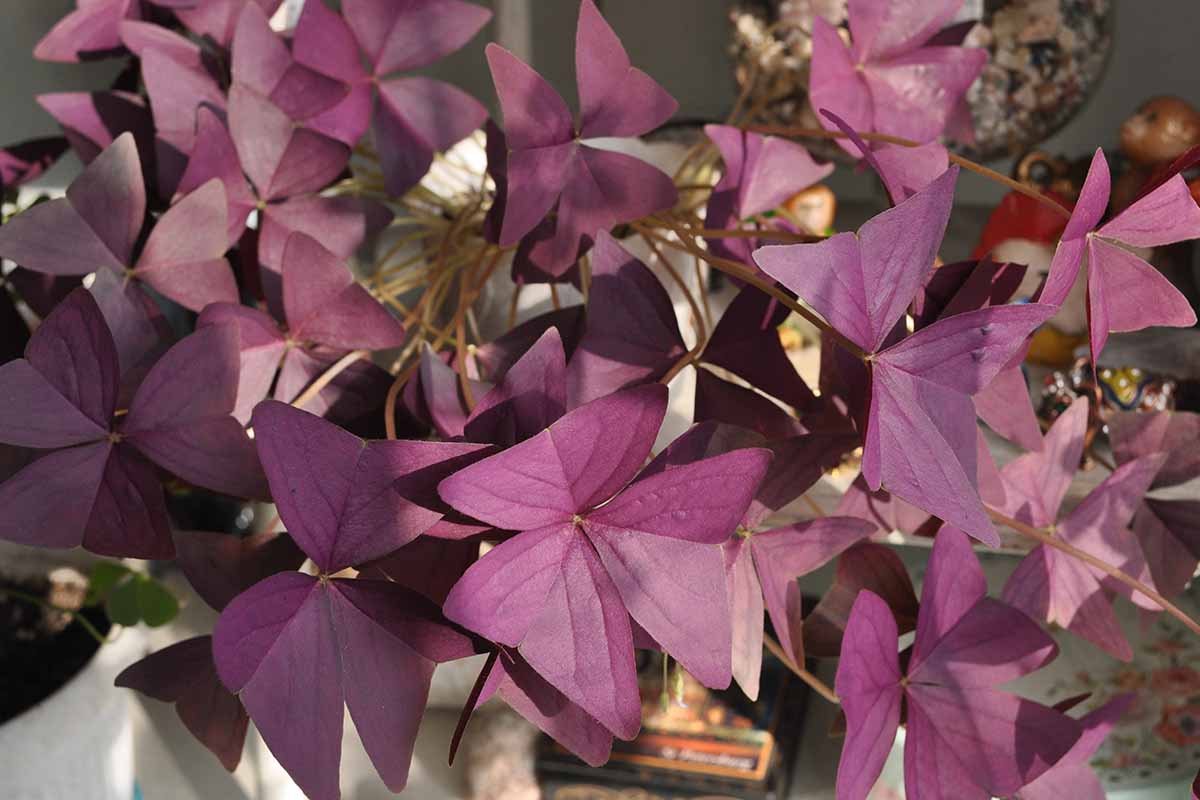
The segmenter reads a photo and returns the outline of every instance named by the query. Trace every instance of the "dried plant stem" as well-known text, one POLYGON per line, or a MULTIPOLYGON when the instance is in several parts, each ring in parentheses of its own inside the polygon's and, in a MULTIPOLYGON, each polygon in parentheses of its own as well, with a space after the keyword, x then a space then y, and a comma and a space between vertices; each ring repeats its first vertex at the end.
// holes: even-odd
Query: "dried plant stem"
POLYGON ((345 355, 333 364, 298 395, 290 404, 295 407, 300 408, 326 387, 342 372, 358 360, 368 358, 370 353, 368 350, 355 350, 345 355))
POLYGON ((511 330, 515 325, 517 316, 519 299, 521 293, 524 287, 524 283, 517 282, 513 290, 511 297, 506 327, 511 330))
POLYGON ((822 241, 827 237, 815 235, 794 233, 787 231, 767 228, 745 229, 712 229, 687 227, 689 234, 695 237, 712 238, 738 238, 757 239, 790 243, 813 243, 822 241))
POLYGON ((398 374, 389 389, 386 397, 384 410, 386 438, 392 440, 397 438, 395 415, 398 396, 404 386, 419 366, 419 361, 415 361, 398 374))
POLYGON ((696 334, 696 344, 675 363, 663 376, 659 382, 665 385, 670 383, 686 366, 695 362, 706 345, 708 338, 706 324, 698 302, 686 282, 650 237, 642 232, 641 237, 657 259, 683 293, 690 309, 696 334))
POLYGON ((985 506, 985 510, 993 521, 1006 526, 1025 536, 1069 555, 1099 570, 1149 598, 1195 633, 1200 636, 1200 624, 1158 592, 1130 575, 1087 552, 1070 544, 1049 532, 1014 519, 993 508, 985 506))
POLYGON ((697 246, 688 235, 688 231, 663 220, 664 226, 676 233, 680 238, 679 242, 672 241, 651 228, 638 222, 631 223, 635 229, 666 246, 691 253, 713 267, 757 288, 773 297, 837 341, 841 346, 861 360, 866 360, 866 354, 862 349, 831 326, 819 316, 799 303, 788 294, 738 262, 714 256, 697 246))
POLYGON ((710 302, 706 277, 703 270, 703 262, 693 254, 694 268, 697 284, 697 288, 700 295, 705 316, 706 323, 710 328, 714 326, 714 319, 710 302))
MULTIPOLYGON (((952 163, 988 179, 1001 184, 1012 190, 1035 199, 1069 219, 1072 214, 1069 210, 1047 195, 1029 186, 955 153, 949 151, 949 158, 952 163)), ((746 128, 754 132, 802 138, 842 139, 848 137, 840 131, 829 131, 818 128, 766 125, 751 125, 746 128)), ((908 147, 919 147, 920 143, 899 137, 877 133, 863 132, 859 134, 863 140, 888 143, 908 147)))
POLYGON ((780 644, 771 636, 764 634, 764 643, 768 650, 790 670, 827 701, 834 704, 840 704, 840 700, 834 691, 822 680, 807 670, 797 665, 784 652, 780 644))
POLYGON ((824 517, 828 515, 821 505, 813 498, 809 494, 805 493, 801 498, 809 507, 814 513, 820 517, 824 517))

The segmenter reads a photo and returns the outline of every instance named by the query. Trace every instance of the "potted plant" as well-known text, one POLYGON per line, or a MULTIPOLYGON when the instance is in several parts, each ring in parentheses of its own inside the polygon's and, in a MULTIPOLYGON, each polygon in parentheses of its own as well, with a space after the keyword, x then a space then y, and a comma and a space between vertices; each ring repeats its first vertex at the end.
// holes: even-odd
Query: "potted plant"
POLYGON ((3 544, 4 566, 0 584, 0 606, 3 616, 3 644, 0 648, 0 679, 4 701, 0 714, 0 738, 6 793, 19 798, 74 795, 120 800, 132 797, 135 785, 133 723, 126 698, 112 692, 113 680, 141 650, 141 638, 133 627, 142 622, 158 627, 170 621, 178 607, 174 597, 154 579, 112 561, 98 561, 83 554, 64 555, 3 544))
MULTIPOLYGON (((752 103, 704 131, 671 174, 596 140, 633 139, 660 128, 678 108, 668 91, 634 65, 592 0, 581 0, 576 45, 577 115, 538 72, 496 44, 485 49, 500 113, 454 86, 412 73, 473 42, 490 12, 459 0, 411 4, 309 0, 290 31, 271 28, 276 2, 184 3, 81 3, 37 45, 39 58, 126 58, 130 68, 111 91, 42 98, 85 166, 63 197, 17 209, 0 228, 0 256, 9 261, 3 306, 40 322, 0 369, 0 442, 33 451, 32 460, 0 485, 0 538, 32 547, 82 548, 102 556, 177 561, 201 598, 221 613, 211 633, 177 642, 128 667, 115 682, 175 705, 182 721, 230 770, 238 763, 249 720, 303 792, 314 798, 338 798, 340 747, 346 708, 384 785, 403 790, 435 665, 486 656, 448 747, 451 759, 475 706, 496 695, 588 764, 641 727, 634 649, 658 650, 709 688, 736 684, 754 697, 764 649, 846 714, 838 797, 866 797, 904 723, 905 785, 910 797, 1027 795, 1085 759, 1095 720, 999 689, 1054 658, 1049 622, 1121 655, 1123 639, 1108 623, 1117 593, 1200 634, 1200 624, 1173 602, 1196 564, 1194 513, 1144 499, 1152 487, 1195 477, 1197 428, 1186 414, 1139 417, 1117 436, 1111 474, 1069 515, 1057 509, 1084 450, 1088 401, 1080 399, 1043 437, 1019 367, 1030 337, 1085 280, 1093 360, 1112 331, 1196 323, 1178 291, 1126 248, 1200 237, 1200 213, 1177 171, 1159 177, 1131 207, 1106 220, 1109 178, 1100 150, 1074 210, 948 151, 936 142, 987 57, 944 32, 958 5, 851 1, 847 31, 814 18, 810 92, 823 127, 775 129, 755 124, 752 103), (961 171, 999 180, 1062 216, 1065 227, 1047 278, 1030 302, 1011 302, 1024 268, 985 261, 935 267, 961 171), (800 142, 832 140, 881 179, 892 204, 852 233, 809 229, 788 211, 790 199, 830 173, 800 142), (252 536, 173 530, 163 490, 183 486, 276 505, 280 524, 252 536), (773 517, 831 471, 858 472, 833 513, 780 525, 773 517), (1029 550, 1001 598, 989 596, 972 546, 999 546, 1002 532, 1029 550), (893 527, 934 537, 918 605, 909 575, 881 540, 893 527), (820 371, 806 382, 789 359, 777 329, 794 314, 820 334, 820 371), (517 288, 503 334, 481 336, 475 305, 506 269, 517 288), (795 578, 836 560, 839 579, 806 619, 795 578), (979 421, 1028 452, 999 470, 983 441, 979 421), (520 320, 517 293, 543 284, 552 309, 520 320), (839 658, 833 687, 808 671, 808 655, 839 658), (717 302, 707 275, 731 278, 735 296, 717 302), (691 424, 679 435, 661 435, 668 410, 691 424), (682 320, 649 260, 686 304, 682 320)), ((39 142, 5 151, 5 183, 31 178, 62 150, 62 142, 39 142)), ((1092 697, 1107 719, 1121 707, 1092 697)))

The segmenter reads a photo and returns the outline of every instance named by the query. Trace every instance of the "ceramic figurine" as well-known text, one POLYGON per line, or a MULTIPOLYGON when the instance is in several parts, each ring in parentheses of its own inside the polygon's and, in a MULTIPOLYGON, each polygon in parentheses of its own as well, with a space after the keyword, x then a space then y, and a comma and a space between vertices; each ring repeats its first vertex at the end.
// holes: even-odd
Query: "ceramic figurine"
MULTIPOLYGON (((1157 96, 1148 100, 1122 124, 1119 137, 1121 153, 1129 159, 1130 165, 1113 184, 1113 212, 1118 212, 1130 204, 1157 169, 1169 164, 1191 148, 1200 144, 1200 112, 1182 99, 1172 96, 1157 96)), ((1189 182, 1195 197, 1200 187, 1200 179, 1189 182)))

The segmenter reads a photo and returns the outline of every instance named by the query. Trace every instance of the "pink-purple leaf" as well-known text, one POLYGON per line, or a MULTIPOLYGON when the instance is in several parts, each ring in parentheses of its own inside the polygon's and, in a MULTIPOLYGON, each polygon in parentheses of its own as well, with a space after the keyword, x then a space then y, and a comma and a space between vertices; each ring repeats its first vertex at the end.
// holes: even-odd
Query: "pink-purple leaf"
POLYGON ((984 389, 1009 362, 1015 351, 1036 328, 1054 314, 1055 308, 1042 304, 1026 304, 1009 306, 990 307, 942 318, 877 355, 877 363, 967 395, 975 395, 984 389))
POLYGON ((383 349, 398 346, 404 342, 404 327, 370 293, 356 282, 352 273, 336 256, 307 234, 295 233, 288 238, 284 251, 284 269, 283 300, 291 335, 298 341, 313 341, 330 347, 343 348, 383 349))
POLYGON ((690 673, 706 686, 725 688, 731 679, 731 632, 724 580, 724 559, 718 547, 662 536, 642 535, 634 531, 590 525, 585 521, 585 530, 615 584, 627 609, 637 623, 690 673))
POLYGON ((799 615, 792 612, 800 595, 796 579, 815 570, 873 532, 873 526, 862 520, 834 516, 751 534, 750 545, 766 608, 784 651, 799 664, 804 664, 803 638, 793 636, 793 624, 799 625, 799 615))
POLYGON ((925 189, 864 224, 857 234, 839 234, 817 244, 778 245, 761 248, 753 255, 759 267, 799 295, 836 328, 869 353, 878 350, 930 272, 948 220, 958 169, 952 167, 925 189))
POLYGON ((504 116, 507 144, 506 195, 499 239, 502 246, 513 245, 536 229, 558 200, 558 212, 550 238, 530 251, 530 259, 541 271, 557 278, 563 276, 592 242, 597 232, 673 205, 678 194, 668 176, 637 158, 580 144, 579 136, 634 136, 644 134, 674 113, 676 105, 656 83, 629 65, 628 56, 591 1, 585 0, 581 8, 576 44, 577 78, 583 103, 583 127, 578 132, 564 101, 542 77, 504 48, 490 44, 486 52, 504 116))
POLYGON ((640 728, 641 713, 628 612, 617 587, 588 538, 577 531, 568 533, 564 549, 554 569, 554 580, 539 602, 540 612, 522 638, 519 648, 521 654, 538 673, 620 738, 632 739, 640 728), (564 636, 563 623, 570 632, 564 636))
POLYGON ((448 618, 498 643, 516 647, 539 616, 546 598, 558 577, 558 567, 565 555, 571 537, 570 526, 563 524, 554 524, 541 528, 527 531, 498 545, 468 569, 446 598, 444 609, 448 618))
POLYGON ((224 188, 218 180, 212 180, 180 199, 158 219, 133 269, 133 275, 170 299, 197 313, 212 302, 236 302, 238 295, 237 285, 224 254, 228 248, 227 231, 227 203, 224 188))
MULTIPOLYGON (((880 132, 924 142, 935 139, 948 126, 968 87, 972 84, 988 59, 985 49, 930 45, 939 26, 949 21, 957 4, 951 0, 941 0, 933 4, 890 4, 876 0, 860 0, 850 3, 848 13, 853 42, 847 47, 834 27, 822 18, 815 18, 812 25, 813 53, 809 90, 813 107, 832 111, 854 130, 880 132)), ((843 147, 854 155, 852 144, 843 143, 843 147)))
POLYGON ((964 534, 945 527, 936 538, 925 583, 913 652, 905 675, 898 665, 898 627, 886 603, 868 590, 859 594, 846 629, 836 687, 847 714, 847 742, 839 765, 838 800, 865 798, 883 766, 895 736, 902 697, 908 710, 904 759, 906 794, 913 798, 980 798, 1010 794, 1037 778, 1066 755, 1080 737, 1081 725, 1055 710, 997 690, 995 686, 1031 672, 1055 657, 1056 645, 1034 622, 1017 610, 986 597, 983 574, 964 534))
POLYGON ((678 108, 677 102, 656 82, 644 72, 633 67, 625 50, 615 33, 601 15, 593 0, 582 0, 576 35, 576 74, 581 107, 580 136, 584 138, 638 136, 663 124, 678 108))
POLYGON ((77 2, 77 8, 60 19, 54 26, 34 47, 33 54, 38 60, 73 63, 111 55, 121 50, 121 42, 116 29, 123 18, 138 16, 139 4, 133 0, 96 0, 89 2, 77 2))
POLYGON ((443 481, 438 490, 444 500, 457 509, 501 529, 528 530, 546 525, 570 522, 574 514, 583 512, 608 499, 630 481, 647 456, 666 411, 666 388, 658 384, 626 390, 598 399, 563 416, 541 434, 464 469, 443 481))
POLYGON ((1094 365, 1112 331, 1132 331, 1155 325, 1191 327, 1197 318, 1185 299, 1169 281, 1126 247, 1156 246, 1200 237, 1200 211, 1178 174, 1098 228, 1109 199, 1111 182, 1103 150, 1097 149, 1079 198, 1054 257, 1040 301, 1057 306, 1065 300, 1079 272, 1084 253, 1088 254, 1087 287, 1091 357, 1094 365))
MULTIPOLYGON (((83 542, 95 499, 100 491, 112 447, 107 441, 103 441, 52 452, 37 459, 0 484, 0 500, 10 511, 0 532, 5 540, 27 545, 62 548, 76 547, 83 542), (63 503, 62 497, 75 497, 75 502, 63 503)), ((126 500, 126 514, 131 518, 138 518, 138 510, 129 501, 136 501, 136 495, 130 495, 126 500)))
POLYGON ((698 543, 721 544, 732 535, 753 498, 770 463, 772 453, 764 449, 741 449, 670 469, 661 473, 638 479, 611 501, 588 515, 588 530, 606 528, 670 537, 698 543))
POLYGON ((763 593, 747 540, 742 537, 733 537, 724 546, 726 577, 726 588, 730 610, 732 647, 731 660, 731 675, 749 699, 757 701, 760 683, 764 630, 764 606, 763 593))
POLYGON ((891 750, 900 719, 903 694, 898 653, 898 630, 890 608, 882 599, 869 591, 862 591, 855 602, 846 628, 835 686, 847 718, 847 732, 839 763, 836 792, 838 800, 854 800, 865 798, 875 783, 891 750))

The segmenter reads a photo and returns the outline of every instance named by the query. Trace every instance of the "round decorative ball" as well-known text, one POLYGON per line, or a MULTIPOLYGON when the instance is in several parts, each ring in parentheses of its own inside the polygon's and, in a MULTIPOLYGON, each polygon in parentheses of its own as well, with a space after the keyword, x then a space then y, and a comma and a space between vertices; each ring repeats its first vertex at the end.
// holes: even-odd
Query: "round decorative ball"
POLYGON ((958 136, 957 147, 973 159, 988 159, 1017 154, 1045 140, 1077 114, 1100 81, 1111 47, 1112 15, 1110 0, 967 0, 965 14, 980 19, 962 44, 986 48, 990 57, 977 82, 968 90, 967 99, 971 114, 970 130, 958 136))

